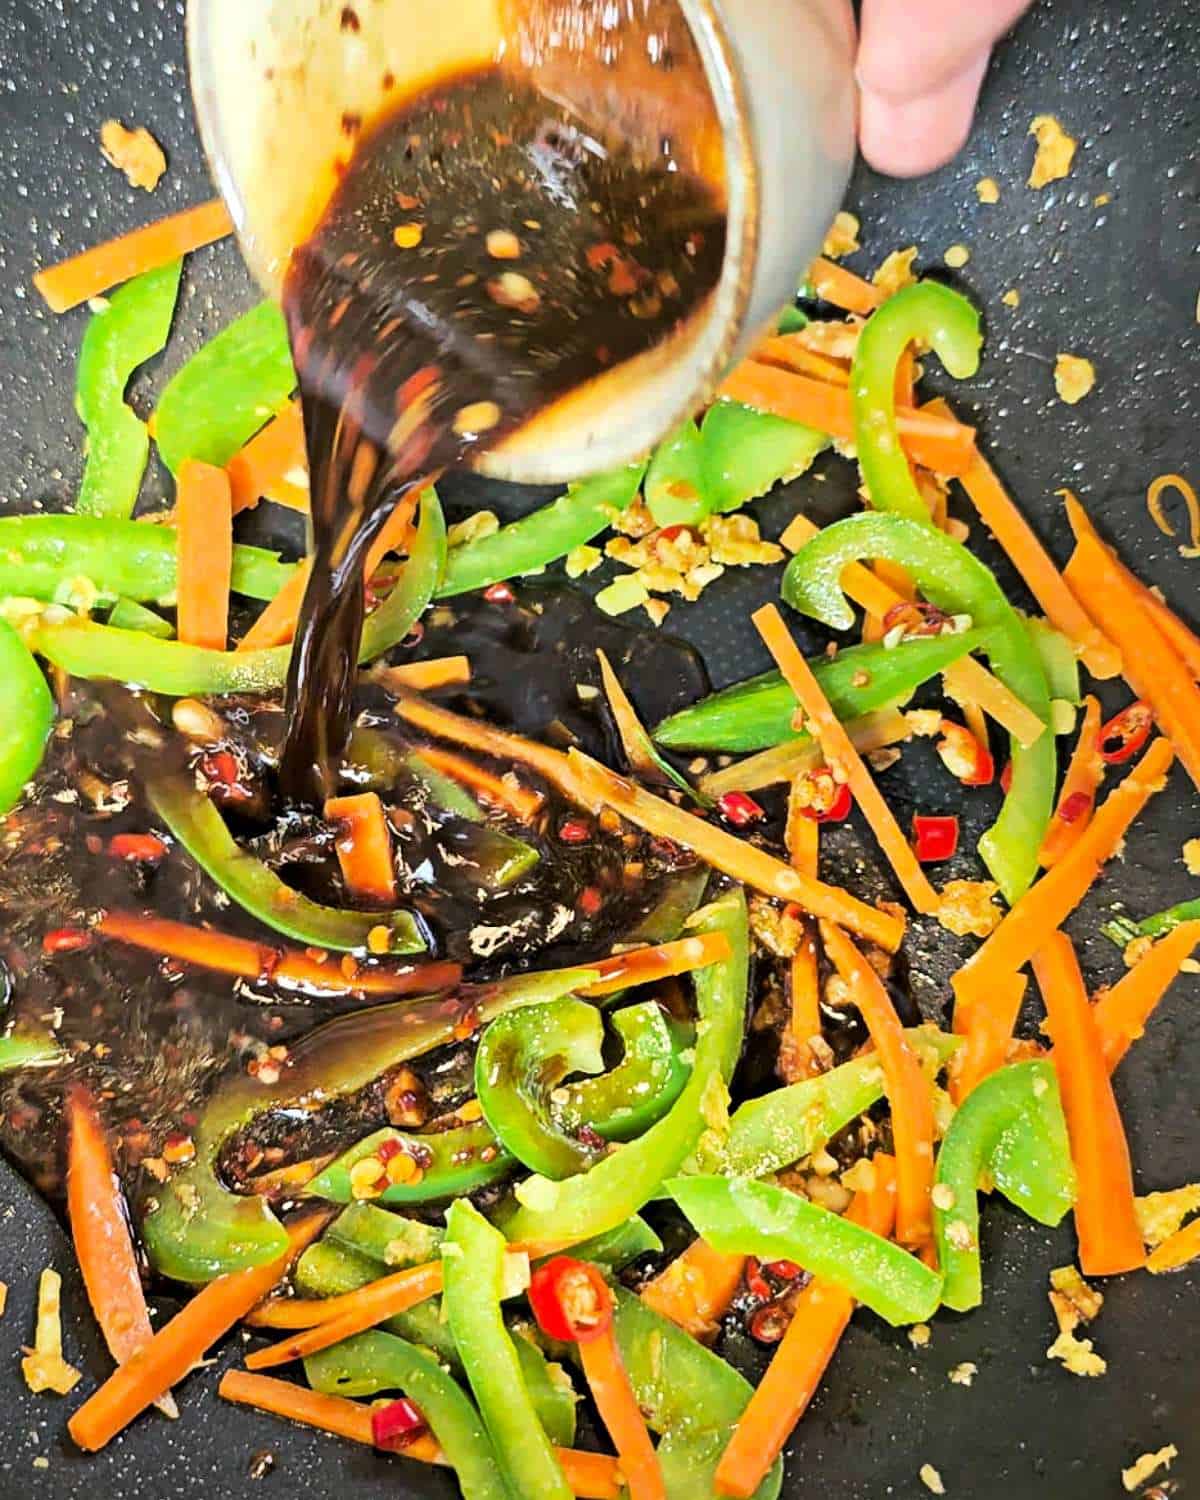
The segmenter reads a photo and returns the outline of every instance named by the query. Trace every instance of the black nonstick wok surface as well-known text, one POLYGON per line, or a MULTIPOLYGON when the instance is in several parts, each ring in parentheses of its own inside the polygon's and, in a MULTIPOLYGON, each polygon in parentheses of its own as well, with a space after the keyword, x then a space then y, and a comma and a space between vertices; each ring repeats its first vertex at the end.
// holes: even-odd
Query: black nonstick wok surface
MULTIPOLYGON (((1198 569, 1152 526, 1142 499, 1150 477, 1172 469, 1200 478, 1196 428, 1200 215, 1197 168, 1200 7, 1192 0, 1122 5, 1048 0, 1000 51, 973 140, 958 162, 919 184, 887 183, 860 169, 849 202, 863 216, 867 266, 894 247, 916 242, 928 267, 957 241, 972 249, 962 280, 985 307, 989 341, 980 377, 955 393, 1046 539, 1062 559, 1069 537, 1052 491, 1074 486, 1127 556, 1193 619, 1198 569), (1056 112, 1082 145, 1072 177, 1036 195, 1024 186, 1032 153, 1026 126, 1041 111, 1056 112), (1058 350, 1092 357, 1100 375, 1095 393, 1074 409, 1055 400, 1050 371, 1058 350), (973 184, 987 174, 1002 187, 998 206, 979 206, 973 184), (1009 286, 1022 293, 1015 313, 999 301, 1009 286)), ((1070 1223, 1053 1235, 995 1205, 985 1215, 986 1306, 968 1317, 939 1316, 926 1350, 859 1313, 790 1452, 785 1496, 845 1500, 925 1494, 917 1471, 932 1462, 952 1496, 1089 1500, 1122 1494, 1120 1469, 1144 1451, 1178 1443, 1170 1494, 1200 1489, 1200 1388, 1194 1348, 1200 1337, 1200 1274, 1113 1282, 1092 1336, 1110 1364, 1104 1379, 1079 1380, 1044 1359, 1055 1330, 1045 1294, 1049 1269, 1072 1258, 1070 1223), (971 1388, 949 1383, 948 1372, 966 1359, 979 1366, 971 1388)), ((73 363, 85 315, 50 316, 28 285, 34 267, 210 193, 187 97, 182 5, 174 0, 5 0, 0 20, 0 504, 13 510, 69 505, 81 471, 80 431, 72 410, 73 363), (97 127, 109 115, 148 125, 169 151, 171 170, 153 200, 132 190, 99 158, 97 127)), ((276 1491, 293 1497, 451 1496, 447 1478, 217 1402, 215 1369, 186 1381, 177 1425, 150 1413, 94 1460, 74 1453, 63 1426, 78 1397, 31 1396, 19 1375, 19 1346, 32 1340, 36 1272, 49 1263, 63 1271, 67 1355, 86 1369, 85 1392, 108 1370, 58 1219, 14 1173, 0 1165, 0 1277, 10 1289, 0 1333, 0 1496, 223 1499, 276 1491)), ((1200 1179, 1200 982, 1184 977, 1117 1078, 1142 1192, 1200 1179)), ((1117 902, 1140 914, 1195 891, 1180 862, 1181 843, 1200 832, 1197 798, 1178 769, 1073 927, 1090 981, 1114 977, 1121 960, 1096 929, 1117 902)), ((765 666, 747 614, 777 588, 772 573, 759 569, 723 578, 696 606, 676 605, 668 624, 701 647, 717 685, 765 666)), ((192 256, 169 368, 248 304, 254 294, 232 246, 192 256)), ((946 939, 914 925, 910 946, 918 995, 931 1015, 945 998, 946 939)), ((828 515, 851 500, 851 468, 831 458, 795 488, 828 515)), ((953 807, 944 778, 889 789, 933 811, 953 807)), ((762 505, 765 530, 775 535, 796 505, 795 492, 762 505)), ((512 514, 531 498, 491 487, 487 501, 512 514)), ((473 481, 460 498, 475 506, 488 488, 473 481)), ((222 1368, 239 1353, 236 1338, 217 1353, 222 1368)), ((761 1356, 743 1349, 749 1374, 761 1356)))

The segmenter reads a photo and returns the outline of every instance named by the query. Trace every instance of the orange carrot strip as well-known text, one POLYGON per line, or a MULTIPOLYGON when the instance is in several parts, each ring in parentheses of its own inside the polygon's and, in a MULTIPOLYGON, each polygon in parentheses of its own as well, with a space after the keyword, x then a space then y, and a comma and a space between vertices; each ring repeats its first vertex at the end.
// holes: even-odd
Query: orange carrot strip
POLYGON ((666 1489, 660 1463, 618 1346, 612 1322, 600 1336, 580 1341, 578 1346, 581 1365, 594 1402, 617 1451, 619 1466, 631 1500, 666 1500, 666 1489))
MULTIPOLYGON (((840 583, 846 595, 870 614, 882 617, 894 606, 905 602, 905 597, 883 581, 882 577, 860 563, 848 564, 841 574, 840 583)), ((805 515, 798 514, 792 518, 781 540, 789 550, 795 551, 819 532, 820 528, 805 515)))
POLYGON ((895 401, 898 407, 915 406, 916 358, 913 347, 910 343, 904 349, 897 364, 895 383, 895 401))
POLYGON ((423 746, 420 752, 422 758, 443 774, 465 786, 491 805, 510 814, 522 823, 531 824, 541 809, 545 800, 540 793, 518 783, 512 773, 499 776, 465 757, 439 747, 423 746))
POLYGON ((1140 601, 1155 624, 1173 649, 1187 667, 1193 678, 1200 679, 1200 637, 1172 610, 1168 604, 1127 569, 1123 569, 1127 580, 1136 588, 1140 601))
POLYGON ((1051 624, 1074 643, 1090 673, 1098 679, 1112 678, 1120 672, 1120 655, 1114 646, 1097 630, 987 459, 976 451, 960 480, 976 511, 1015 566, 1051 624))
POLYGON ((345 1309, 336 1315, 328 1315, 315 1326, 247 1356, 246 1367, 254 1372, 303 1358, 366 1330, 439 1294, 443 1284, 442 1263, 437 1261, 386 1276, 342 1297, 328 1299, 345 1309))
POLYGON ((815 819, 807 815, 797 795, 797 784, 803 779, 797 776, 793 781, 790 793, 785 834, 785 842, 791 864, 797 870, 811 879, 818 876, 820 825, 815 819))
POLYGON ((1009 1060, 1013 1042, 1013 1033, 1027 989, 1027 979, 1023 973, 999 973, 991 986, 986 1004, 976 1004, 963 997, 957 997, 954 1012, 954 1031, 963 1038, 963 1046, 950 1064, 950 1092, 955 1103, 960 1104, 977 1084, 1009 1060))
MULTIPOLYGON (((737 1424, 716 1470, 715 1487, 720 1494, 750 1500, 775 1462, 815 1394, 853 1312, 855 1300, 838 1285, 815 1277, 800 1295, 786 1333, 737 1424)), ((847 1219, 884 1237, 890 1233, 895 1206, 894 1177, 889 1158, 878 1153, 872 1160, 876 1184, 868 1193, 856 1193, 847 1212, 847 1219)))
POLYGON ((127 943, 170 958, 254 981, 265 980, 336 995, 360 994, 384 996, 434 992, 454 986, 461 974, 460 966, 444 962, 398 964, 390 968, 358 966, 346 958, 321 960, 304 951, 262 944, 211 929, 131 912, 107 911, 95 929, 102 936, 127 943))
POLYGON ((465 656, 453 656, 377 669, 373 674, 373 680, 386 689, 405 689, 411 691, 425 691, 466 684, 472 679, 469 658, 465 656))
POLYGON ((364 570, 366 576, 369 580, 388 554, 404 550, 411 532, 413 519, 421 492, 434 481, 426 479, 415 484, 405 497, 399 501, 368 552, 364 570))
POLYGON ((1033 967, 1047 1010, 1047 1026, 1054 1043, 1051 1055, 1059 1084, 1079 1186, 1074 1212, 1081 1268, 1085 1275, 1114 1275, 1143 1265, 1146 1253, 1137 1215, 1129 1149, 1075 950, 1066 934, 1056 931, 1033 956, 1033 967))
POLYGON ((256 506, 263 497, 292 509, 305 511, 309 509, 309 492, 306 484, 302 486, 288 476, 295 471, 306 471, 305 435, 302 410, 298 399, 293 399, 239 450, 229 461, 226 468, 230 481, 234 514, 256 506))
POLYGON ((54 313, 62 313, 137 275, 162 266, 191 251, 231 234, 233 225, 224 203, 220 199, 203 203, 92 248, 61 263, 36 272, 32 281, 54 313))
MULTIPOLYGON (((239 1370, 229 1370, 218 1385, 218 1395, 232 1403, 246 1406, 368 1446, 374 1446, 371 1406, 342 1397, 322 1394, 292 1383, 239 1370)), ((555 1451, 572 1492, 583 1500, 620 1500, 621 1491, 616 1460, 606 1455, 557 1447, 555 1451)), ((444 1466, 448 1462, 432 1434, 423 1434, 405 1446, 401 1456, 420 1462, 444 1466)))
POLYGON ((1123 782, 1112 791, 1072 849, 1020 899, 952 980, 957 1002, 973 1013, 986 1011, 1000 985, 1022 968, 1086 895, 1105 862, 1113 856, 1135 818, 1154 794, 1163 789, 1174 757, 1169 741, 1156 739, 1123 782))
POLYGON ((968 704, 975 705, 1013 736, 1022 747, 1032 746, 1048 729, 1038 716, 978 661, 968 655, 949 666, 942 674, 946 695, 964 707, 968 704))
POLYGON ((1098 745, 1101 717, 1100 705, 1093 695, 1084 698, 1084 714, 1077 741, 1062 786, 1056 812, 1044 839, 1039 857, 1042 867, 1049 868, 1058 863, 1083 834, 1091 820, 1098 790, 1103 780, 1105 767, 1098 745))
POLYGON ((310 567, 309 559, 304 559, 273 599, 269 601, 242 639, 237 644, 234 650, 243 651, 285 644, 293 639, 301 605, 308 582, 310 567))
POLYGON ((752 357, 755 361, 800 373, 843 387, 849 385, 849 368, 807 348, 789 336, 774 336, 764 340, 754 349, 752 357))
POLYGON ((324 811, 325 820, 337 826, 336 851, 343 878, 349 891, 360 899, 383 906, 393 904, 398 898, 390 828, 378 793, 364 792, 326 800, 324 811))
POLYGON ((715 932, 695 935, 657 946, 634 949, 591 965, 601 976, 600 981, 579 989, 578 993, 595 998, 618 992, 623 989, 694 971, 728 959, 730 955, 729 943, 724 933, 715 932))
POLYGON ((885 585, 894 591, 901 600, 911 602, 917 600, 917 590, 910 573, 905 567, 886 559, 879 559, 872 564, 872 571, 885 585))
MULTIPOLYGON (((153 1335, 123 1198, 106 1136, 91 1093, 77 1085, 68 1092, 66 1110, 68 1125, 67 1204, 73 1244, 89 1301, 112 1358, 120 1366, 151 1341, 153 1335)), ((158 1398, 170 1416, 178 1415, 173 1399, 166 1392, 158 1398)))
POLYGON ((768 605, 751 617, 787 682, 798 699, 830 767, 844 776, 857 802, 912 905, 921 913, 934 913, 941 902, 864 763, 822 691, 810 667, 796 645, 776 607, 768 605))
POLYGON ((1073 496, 1067 496, 1067 513, 1078 544, 1071 568, 1072 581, 1084 607, 1123 653, 1122 673, 1138 697, 1148 702, 1163 733, 1170 739, 1194 783, 1200 788, 1200 687, 1163 636, 1110 552, 1073 496))
POLYGON ((642 1289, 641 1298, 647 1306, 698 1339, 710 1338, 727 1310, 739 1286, 745 1261, 745 1256, 717 1251, 699 1237, 642 1289))
POLYGON ((903 938, 904 919, 860 901, 842 888, 804 877, 766 851, 650 793, 573 749, 566 757, 583 794, 610 808, 653 835, 669 838, 691 850, 706 863, 758 891, 798 905, 811 914, 833 921, 894 952, 903 938))
POLYGON ((823 923, 820 929, 825 952, 847 985, 868 1029, 884 1074, 884 1086, 890 1109, 895 1147, 897 1184, 896 1231, 898 1242, 920 1251, 932 1238, 932 1194, 934 1167, 934 1117, 932 1089, 916 1055, 908 1043, 898 1015, 878 974, 844 933, 831 924, 823 923))
POLYGON ((877 308, 885 300, 883 291, 877 286, 834 262, 819 256, 810 267, 809 278, 819 297, 849 312, 865 315, 877 308))
POLYGON ((294 1219, 288 1227, 288 1248, 279 1258, 267 1264, 218 1278, 207 1285, 123 1365, 74 1413, 67 1428, 79 1448, 97 1452, 159 1397, 187 1375, 208 1350, 283 1279, 297 1255, 316 1238, 330 1218, 325 1212, 294 1219))
MULTIPOLYGON (((849 389, 749 360, 736 367, 719 387, 719 396, 805 424, 839 439, 853 441, 853 414, 849 389)), ((940 474, 965 474, 975 453, 975 429, 927 411, 902 408, 896 413, 902 443, 911 460, 940 474)))
POLYGON ((1093 1009, 1094 1022, 1099 1033, 1106 1064, 1111 1072, 1117 1067, 1133 1042, 1141 1036, 1153 1011, 1180 971, 1181 966, 1200 942, 1200 920, 1182 923, 1156 942, 1131 970, 1114 985, 1098 993, 1093 1009))
MULTIPOLYGON (((790 1031, 794 1062, 798 1064, 801 1072, 810 1076, 819 1070, 818 1061, 809 1043, 822 1034, 820 1003, 819 958, 815 931, 811 923, 804 919, 800 940, 789 966, 790 1031)), ((791 864, 801 874, 814 879, 819 876, 819 847, 820 825, 803 811, 797 796, 799 776, 793 783, 789 801, 785 838, 791 864)))
POLYGON ((1161 1274, 1182 1268, 1200 1255, 1200 1218, 1197 1218, 1173 1234, 1152 1252, 1146 1262, 1146 1269, 1155 1274, 1161 1274))
POLYGON ((180 468, 175 508, 178 545, 177 604, 178 638, 183 643, 221 651, 226 650, 232 563, 232 518, 229 479, 223 470, 195 460, 187 460, 180 468))

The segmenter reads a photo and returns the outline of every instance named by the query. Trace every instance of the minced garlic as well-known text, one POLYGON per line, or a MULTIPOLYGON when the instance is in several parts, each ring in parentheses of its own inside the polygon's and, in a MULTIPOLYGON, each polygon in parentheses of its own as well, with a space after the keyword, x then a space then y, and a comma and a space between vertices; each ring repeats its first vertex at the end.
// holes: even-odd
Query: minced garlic
POLYGON ((37 1314, 34 1348, 25 1348, 21 1365, 22 1373, 30 1391, 36 1393, 52 1391, 60 1395, 67 1395, 82 1377, 82 1372, 65 1362, 62 1351, 61 1300, 61 1276, 48 1266, 42 1272, 39 1280, 37 1314))
POLYGON ((941 926, 957 936, 973 935, 982 938, 987 937, 1000 923, 1003 913, 992 901, 999 887, 994 882, 957 880, 948 882, 943 889, 941 902, 937 912, 937 918, 941 926))
POLYGON ((1170 1444, 1152 1453, 1143 1453, 1130 1468, 1122 1469, 1122 1484, 1126 1491, 1133 1492, 1141 1486, 1160 1469, 1169 1467, 1178 1454, 1178 1449, 1174 1444, 1170 1444))
POLYGON ((1028 130, 1037 140, 1037 150, 1028 181, 1030 188, 1038 189, 1067 176, 1071 169, 1077 147, 1077 141, 1067 134, 1056 117, 1048 114, 1035 116, 1028 130))
POLYGON ((1200 1183, 1193 1183, 1171 1190, 1151 1193, 1135 1199, 1135 1207, 1143 1238, 1147 1246, 1152 1249, 1163 1243, 1178 1231, 1188 1216, 1200 1211, 1200 1183))
POLYGON ((861 226, 860 221, 855 215, 845 210, 841 210, 837 214, 825 238, 821 252, 827 259, 837 260, 856 251, 861 248, 858 237, 861 226))
POLYGON ((167 161, 161 146, 145 127, 140 126, 131 131, 114 118, 102 123, 100 134, 100 146, 105 159, 124 173, 130 185, 149 192, 154 190, 167 168, 167 161))
POLYGON ((1096 373, 1093 363, 1085 358, 1060 352, 1056 357, 1054 372, 1054 384, 1060 399, 1067 404, 1075 405, 1089 394, 1095 385, 1096 373))
POLYGON ((873 283, 883 291, 886 296, 890 296, 904 288, 915 283, 917 278, 913 270, 913 264, 918 253, 915 245, 905 249, 894 251, 888 255, 872 276, 873 283))
POLYGON ((987 205, 994 205, 999 201, 1000 195, 998 184, 992 177, 986 177, 979 180, 975 185, 975 190, 979 203, 987 205))

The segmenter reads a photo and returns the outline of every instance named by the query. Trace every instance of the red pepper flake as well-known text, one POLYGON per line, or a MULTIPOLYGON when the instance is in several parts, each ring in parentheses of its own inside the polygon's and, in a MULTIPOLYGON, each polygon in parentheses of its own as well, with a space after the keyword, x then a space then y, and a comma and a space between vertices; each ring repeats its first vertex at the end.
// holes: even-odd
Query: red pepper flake
POLYGON ((990 785, 995 776, 994 760, 988 748, 966 727, 944 717, 940 725, 942 736, 935 748, 944 765, 965 786, 979 786, 990 785))
POLYGON ((67 952, 83 951, 91 947, 93 940, 92 933, 85 929, 62 927, 47 932, 42 939, 43 952, 50 955, 67 952))
POLYGON ((592 918, 599 914, 604 904, 604 897, 599 888, 594 886, 587 886, 580 893, 578 900, 578 909, 585 917, 592 918))
POLYGON ((596 243, 589 247, 585 256, 587 265, 594 270, 605 270, 616 260, 621 259, 621 253, 618 247, 610 241, 596 243))
POLYGON ((232 788, 238 785, 240 778, 240 767, 236 756, 229 750, 215 750, 204 753, 198 764, 202 776, 211 784, 232 788))
POLYGON ((419 1436, 428 1430, 426 1421, 418 1408, 407 1397, 402 1397, 385 1406, 373 1409, 371 1415, 372 1439, 374 1446, 386 1451, 401 1452, 419 1436))
POLYGON ((802 1267, 789 1260, 777 1260, 766 1264, 765 1269, 771 1274, 783 1280, 795 1280, 802 1274, 802 1267))
POLYGON ((1112 718, 1100 730, 1097 740, 1099 754, 1106 764, 1121 764, 1132 758, 1147 742, 1153 726, 1153 716, 1149 705, 1139 699, 1112 718))
POLYGON ((775 1344, 781 1341, 788 1328, 790 1318, 785 1308, 779 1302, 772 1302, 754 1312, 749 1321, 749 1332, 756 1341, 766 1344, 775 1344))
POLYGON ((509 605, 515 602, 515 592, 507 582, 498 582, 486 589, 483 596, 486 602, 493 604, 500 604, 509 605))
POLYGON ((765 816, 763 808, 745 792, 731 791, 718 798, 718 809, 722 817, 735 827, 744 827, 761 821, 765 816))
POLYGON ((558 827, 558 837, 561 842, 574 845, 584 844, 590 842, 592 835, 592 829, 590 824, 587 820, 579 818, 565 818, 558 827))
POLYGON ((885 635, 900 625, 904 628, 904 636, 936 636, 942 633, 949 619, 945 612, 928 603, 903 601, 894 605, 886 611, 882 623, 885 635))
POLYGON ((1088 813, 1093 804, 1093 797, 1086 792, 1076 791, 1064 798, 1057 810, 1056 816, 1066 824, 1071 825, 1077 822, 1088 813))
POLYGON ((395 1138, 388 1138, 379 1144, 374 1153, 377 1159, 385 1165, 392 1159, 403 1151, 403 1144, 395 1138))
POLYGON ((959 839, 959 819, 955 816, 930 816, 916 815, 913 819, 914 849, 917 859, 923 863, 939 862, 952 858, 957 851, 959 839))
POLYGON ((121 833, 109 839, 108 850, 113 857, 131 862, 147 864, 157 864, 165 857, 168 851, 164 842, 153 834, 121 833))
POLYGON ((340 31, 358 33, 361 28, 360 20, 356 12, 349 6, 344 6, 341 13, 340 22, 340 31))
POLYGON ((605 1145, 604 1139, 591 1125, 584 1123, 577 1130, 576 1137, 581 1144, 592 1150, 601 1150, 605 1145))
POLYGON ((747 1258, 744 1274, 747 1287, 752 1296, 761 1301, 769 1301, 773 1295, 769 1284, 761 1274, 761 1262, 755 1257, 751 1256, 747 1258))

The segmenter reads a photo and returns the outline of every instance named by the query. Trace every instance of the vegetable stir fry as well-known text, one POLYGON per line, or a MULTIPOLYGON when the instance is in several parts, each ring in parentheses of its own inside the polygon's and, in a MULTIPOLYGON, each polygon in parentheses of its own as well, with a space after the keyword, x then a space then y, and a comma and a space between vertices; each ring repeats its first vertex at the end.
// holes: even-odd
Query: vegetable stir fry
MULTIPOLYGON (((583 481, 517 521, 446 520, 436 487, 398 505, 371 552, 350 738, 334 795, 318 808, 278 806, 284 689, 308 564, 233 540, 237 515, 259 503, 308 506, 303 424, 283 319, 265 304, 226 328, 163 388, 149 429, 124 402, 125 381, 167 342, 183 255, 228 228, 207 205, 38 276, 57 311, 112 291, 84 332, 77 396, 90 456, 75 512, 0 518, 0 798, 6 821, 0 883, 13 1002, 0 1047, 7 1152, 65 1198, 87 1294, 115 1367, 71 1412, 70 1437, 90 1453, 171 1397, 233 1329, 254 1333, 216 1389, 223 1398, 453 1473, 468 1500, 691 1500, 779 1495, 782 1455, 859 1305, 896 1327, 978 1307, 995 1277, 979 1241, 989 1191, 1043 1226, 1074 1216, 1081 1276, 1175 1269, 1200 1254, 1197 1219, 1152 1235, 1110 1079, 1200 941, 1197 902, 1109 922, 1129 973, 1091 998, 1064 925, 1173 772, 1200 780, 1200 639, 1111 549, 1073 495, 1065 498, 1076 551, 1060 572, 996 477, 971 426, 915 393, 914 353, 966 379, 980 359, 980 318, 966 297, 932 281, 885 292, 824 261, 786 322, 729 375, 715 404, 638 465, 583 481), (776 668, 712 694, 694 662, 525 575, 589 572, 611 527, 639 571, 747 542, 748 505, 848 442, 862 471, 865 509, 818 528, 798 483, 778 602, 753 617, 776 668), (900 957, 913 930, 964 955, 935 1016, 908 996, 900 957), (1015 604, 946 506, 954 478, 1028 587, 1015 604), (955 810, 901 807, 889 768, 921 753, 926 737, 955 810), (174 508, 135 515, 152 440, 176 481, 174 508), (733 1327, 774 1351, 757 1390, 722 1356, 733 1327), (845 821, 891 872, 883 887, 831 851, 845 821), (190 1300, 165 1322, 149 1313, 139 1254, 190 1300), (91 1000, 101 990, 138 1007, 129 1026, 91 1000)), ((82 1380, 62 1359, 53 1283, 29 1378, 64 1394, 82 1380)))

